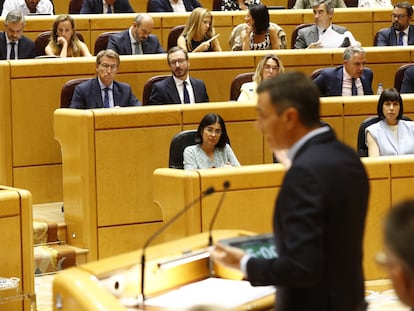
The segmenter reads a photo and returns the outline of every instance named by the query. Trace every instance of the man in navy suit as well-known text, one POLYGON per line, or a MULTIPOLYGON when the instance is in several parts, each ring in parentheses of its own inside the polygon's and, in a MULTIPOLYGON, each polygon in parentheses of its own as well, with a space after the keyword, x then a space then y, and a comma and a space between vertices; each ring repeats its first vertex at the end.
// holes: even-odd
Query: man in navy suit
POLYGON ((177 46, 175 46, 168 51, 167 60, 171 70, 172 76, 166 78, 161 81, 153 83, 149 99, 149 105, 172 104, 187 104, 209 102, 209 98, 207 92, 205 84, 202 80, 196 79, 189 76, 188 72, 190 64, 187 51, 177 46))
POLYGON ((156 36, 151 34, 154 26, 154 19, 148 14, 138 14, 129 29, 119 33, 111 35, 106 49, 112 49, 121 55, 144 54, 150 54, 165 53, 165 52, 156 36))
POLYGON ((193 9, 198 7, 202 7, 198 0, 150 0, 150 2, 148 12, 191 12, 193 9))
POLYGON ((71 103, 70 108, 86 109, 97 108, 125 107, 130 106, 138 106, 142 105, 133 94, 131 88, 128 84, 116 81, 113 80, 119 68, 120 60, 119 55, 112 50, 101 50, 96 57, 96 67, 97 77, 84 82, 76 86, 71 103))
POLYGON ((0 34, 0 60, 13 59, 27 59, 35 57, 35 50, 33 41, 23 36, 23 32, 25 23, 24 17, 21 11, 15 10, 11 10, 7 15, 4 22, 5 31, 0 34))
POLYGON ((257 89, 258 97, 257 107, 258 117, 258 127, 264 135, 269 147, 275 150, 287 150, 287 155, 290 162, 276 200, 273 218, 274 238, 278 257, 271 259, 257 258, 248 255, 240 249, 218 244, 212 254, 213 260, 220 264, 241 270, 248 281, 254 286, 275 285, 277 296, 275 303, 275 311, 365 311, 367 305, 364 299, 363 250, 363 239, 369 192, 369 183, 364 167, 355 151, 338 140, 330 126, 321 126, 319 94, 317 87, 304 73, 292 71, 261 82, 257 89))
POLYGON ((413 9, 411 3, 407 2, 398 2, 394 7, 392 15, 392 25, 391 27, 380 30, 377 34, 376 46, 399 46, 414 45, 414 26, 410 24, 413 14, 413 9))
POLYGON ((314 80, 318 87, 322 96, 340 96, 363 95, 372 95, 373 91, 372 86, 373 74, 370 69, 365 67, 365 52, 363 48, 359 46, 350 46, 344 50, 344 64, 335 68, 329 68, 323 69, 319 75, 314 80))
POLYGON ((134 11, 130 4, 128 0, 83 0, 82 9, 81 7, 80 14, 102 14, 123 13, 134 13, 134 11))

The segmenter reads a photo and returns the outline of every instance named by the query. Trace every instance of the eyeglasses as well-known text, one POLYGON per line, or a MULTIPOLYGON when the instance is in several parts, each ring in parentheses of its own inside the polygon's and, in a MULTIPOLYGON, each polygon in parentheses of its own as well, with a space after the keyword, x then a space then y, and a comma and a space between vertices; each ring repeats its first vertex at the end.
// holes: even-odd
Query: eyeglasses
POLYGON ((178 65, 182 65, 183 64, 188 60, 184 59, 176 59, 178 60, 173 60, 169 61, 170 65, 175 66, 177 65, 178 62, 178 65))
POLYGON ((219 129, 215 129, 211 127, 206 127, 205 130, 211 135, 215 134, 216 135, 218 136, 222 134, 222 131, 219 129))
POLYGON ((403 14, 391 14, 392 19, 396 19, 397 18, 399 20, 409 15, 403 14))
POLYGON ((116 64, 111 65, 106 63, 102 63, 100 64, 105 70, 109 70, 110 67, 111 69, 112 70, 116 70, 118 67, 118 65, 116 64))
POLYGON ((265 65, 264 68, 265 70, 269 71, 271 70, 276 71, 280 68, 277 66, 265 65))

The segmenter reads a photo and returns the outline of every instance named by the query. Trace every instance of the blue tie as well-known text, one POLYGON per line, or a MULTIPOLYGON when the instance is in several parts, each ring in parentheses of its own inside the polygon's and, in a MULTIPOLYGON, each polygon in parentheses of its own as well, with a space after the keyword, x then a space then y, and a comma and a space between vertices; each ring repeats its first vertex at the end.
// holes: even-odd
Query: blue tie
POLYGON ((105 93, 104 98, 103 104, 104 108, 108 108, 110 107, 109 100, 109 96, 108 91, 111 89, 107 87, 103 89, 105 93))
POLYGON ((184 100, 184 104, 188 104, 190 103, 190 99, 189 94, 187 87, 187 82, 185 81, 183 81, 183 88, 184 100))
POLYGON ((397 44, 398 46, 402 46, 404 45, 403 42, 403 38, 405 34, 404 32, 400 31, 398 35, 398 40, 397 44))
POLYGON ((357 89, 355 81, 355 78, 352 78, 352 89, 351 87, 352 96, 354 96, 358 95, 357 89))

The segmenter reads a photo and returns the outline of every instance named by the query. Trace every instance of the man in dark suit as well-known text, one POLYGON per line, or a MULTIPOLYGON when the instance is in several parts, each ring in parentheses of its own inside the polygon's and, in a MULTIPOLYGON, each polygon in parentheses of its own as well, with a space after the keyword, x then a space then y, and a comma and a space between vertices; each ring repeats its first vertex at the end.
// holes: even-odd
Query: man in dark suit
POLYGON ((401 85, 400 93, 414 93, 414 67, 408 67, 404 72, 404 74, 401 85))
POLYGON ((84 0, 81 9, 80 14, 102 14, 123 13, 134 13, 134 11, 130 4, 128 0, 84 0))
POLYGON ((153 83, 149 99, 149 105, 170 104, 188 104, 205 102, 209 102, 209 98, 207 92, 205 84, 202 80, 196 79, 189 76, 188 72, 190 64, 187 51, 179 47, 175 46, 168 51, 167 60, 171 70, 172 76, 166 78, 161 81, 153 83))
POLYGON ((299 29, 295 44, 295 49, 314 48, 321 48, 344 47, 348 46, 355 41, 353 35, 344 27, 332 24, 332 20, 334 12, 334 6, 332 0, 320 0, 313 3, 313 11, 315 24, 304 28, 299 29), (332 35, 324 36, 327 31, 328 33, 333 32, 343 35, 343 39, 338 43, 336 39, 332 42, 332 39, 324 39, 327 38, 332 38, 332 35), (348 34, 345 36, 345 31, 348 34))
POLYGON ((138 106, 142 105, 133 94, 131 88, 128 84, 116 81, 113 80, 119 68, 120 60, 119 55, 112 50, 101 50, 96 57, 96 67, 97 77, 84 82, 76 86, 71 103, 70 108, 87 109, 98 108, 124 107, 129 106, 138 106))
POLYGON ((356 152, 338 140, 330 126, 321 126, 319 95, 317 87, 303 72, 288 72, 262 82, 257 88, 258 98, 257 108, 258 116, 258 127, 262 131, 269 146, 274 150, 286 150, 291 164, 287 170, 275 204, 275 210, 273 220, 274 236, 278 257, 271 259, 263 259, 250 256, 240 249, 218 244, 212 254, 212 259, 217 263, 241 270, 253 286, 275 285, 277 294, 275 305, 275 311, 359 311, 367 309, 364 299, 364 279, 362 263, 363 255, 363 238, 369 193, 369 185, 367 175, 356 152))
POLYGON ((121 55, 144 54, 150 54, 165 53, 165 52, 156 36, 151 34, 154 26, 154 19, 148 14, 138 14, 135 19, 130 28, 120 33, 111 35, 106 49, 112 49, 121 55))
POLYGON ((410 24, 413 14, 413 9, 411 3, 407 2, 398 2, 394 7, 392 15, 392 23, 391 27, 382 29, 377 33, 377 39, 375 45, 378 46, 399 46, 414 45, 414 26, 410 24))
POLYGON ((363 48, 359 46, 350 46, 344 50, 344 65, 334 68, 329 68, 323 69, 319 75, 314 80, 318 87, 322 96, 342 96, 365 95, 372 95, 373 91, 372 86, 373 74, 370 69, 365 67, 365 52, 363 48))
POLYGON ((201 7, 202 7, 198 0, 150 0, 149 8, 148 12, 191 12, 194 8, 201 7))
POLYGON ((25 22, 23 14, 17 10, 11 10, 7 15, 4 22, 5 31, 0 34, 0 60, 13 59, 27 59, 35 57, 35 53, 34 42, 22 35, 23 33, 25 22))

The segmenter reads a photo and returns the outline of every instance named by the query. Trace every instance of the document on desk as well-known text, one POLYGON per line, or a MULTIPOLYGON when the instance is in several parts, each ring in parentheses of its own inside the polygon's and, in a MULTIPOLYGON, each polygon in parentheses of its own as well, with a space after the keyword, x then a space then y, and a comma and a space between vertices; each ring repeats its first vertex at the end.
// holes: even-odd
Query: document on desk
POLYGON ((148 299, 144 302, 146 306, 158 307, 170 309, 180 309, 189 308, 196 305, 205 305, 203 304, 213 305, 229 309, 235 308, 275 293, 275 287, 271 286, 253 286, 247 281, 241 281, 217 278, 209 278, 196 282, 183 286, 178 289, 170 291, 162 295, 148 299))
POLYGON ((355 45, 356 41, 351 32, 347 31, 343 34, 341 34, 335 31, 330 27, 325 31, 325 33, 324 34, 320 36, 319 41, 322 45, 323 48, 334 48, 341 47, 346 37, 350 40, 350 45, 355 45))

